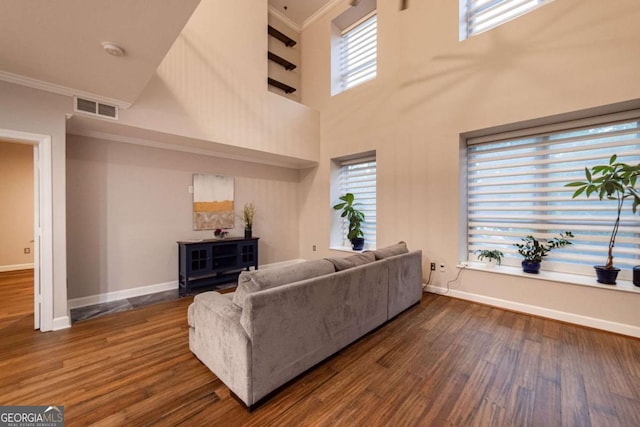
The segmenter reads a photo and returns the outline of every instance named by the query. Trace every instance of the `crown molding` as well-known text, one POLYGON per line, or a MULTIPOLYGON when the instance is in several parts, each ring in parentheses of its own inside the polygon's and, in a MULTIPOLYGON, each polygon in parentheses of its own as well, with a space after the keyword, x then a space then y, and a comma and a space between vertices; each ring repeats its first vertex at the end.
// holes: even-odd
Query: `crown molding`
POLYGON ((282 21, 287 25, 296 31, 300 32, 304 30, 313 23, 320 18, 326 14, 332 9, 344 0, 331 0, 319 9, 312 15, 304 21, 301 26, 283 14, 277 9, 270 5, 268 7, 268 12, 282 21))
POLYGON ((308 27, 317 20, 326 14, 344 0, 331 0, 322 7, 311 16, 305 20, 301 28, 303 30, 308 27))
POLYGON ((120 100, 102 96, 96 94, 59 85, 15 74, 0 70, 0 81, 4 81, 10 83, 28 87, 53 93, 66 96, 76 96, 89 99, 107 104, 114 105, 122 109, 127 109, 131 107, 132 103, 120 100))
POLYGON ((268 12, 280 20, 286 25, 290 27, 292 29, 299 33, 301 31, 301 27, 296 23, 288 17, 283 14, 273 6, 269 5, 268 8, 268 12))

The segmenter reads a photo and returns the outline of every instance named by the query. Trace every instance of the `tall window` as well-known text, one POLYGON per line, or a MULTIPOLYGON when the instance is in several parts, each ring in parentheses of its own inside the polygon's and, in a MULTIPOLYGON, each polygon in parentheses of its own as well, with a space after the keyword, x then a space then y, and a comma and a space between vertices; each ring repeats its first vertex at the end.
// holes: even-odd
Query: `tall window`
POLYGON ((377 0, 360 0, 356 2, 351 2, 349 7, 331 21, 331 95, 333 96, 375 78, 377 74, 377 17, 376 12, 377 0))
MULTIPOLYGON (((361 226, 365 236, 365 248, 375 248, 376 242, 376 161, 375 157, 368 157, 349 160, 345 160, 340 162, 338 182, 338 191, 339 195, 343 195, 347 193, 353 193, 358 204, 357 208, 365 214, 365 220, 361 226)), ((348 221, 341 217, 339 228, 340 227, 341 246, 350 247, 351 243, 346 238, 348 231, 348 221)))
POLYGON ((354 25, 345 29, 342 33, 340 41, 340 78, 341 92, 376 77, 377 69, 377 16, 374 12, 363 19, 354 25))
POLYGON ((508 21, 523 15, 540 6, 553 0, 460 0, 461 20, 461 40, 494 28, 508 21))
MULTIPOLYGON (((640 110, 620 114, 471 139, 467 141, 467 249, 469 259, 475 259, 474 251, 478 249, 498 249, 505 253, 507 265, 519 265, 521 258, 513 244, 529 233, 541 238, 550 238, 568 230, 574 233, 573 245, 551 252, 543 264, 544 269, 570 273, 593 274, 592 265, 605 264, 609 239, 616 216, 616 201, 601 201, 596 197, 571 199, 575 188, 565 187, 566 183, 585 180, 585 167, 608 163, 611 154, 617 154, 620 161, 632 164, 640 163, 640 110)), ((640 215, 633 215, 629 202, 623 209, 621 223, 614 252, 616 266, 623 268, 620 279, 629 279, 629 273, 623 270, 637 264, 640 257, 640 215)))

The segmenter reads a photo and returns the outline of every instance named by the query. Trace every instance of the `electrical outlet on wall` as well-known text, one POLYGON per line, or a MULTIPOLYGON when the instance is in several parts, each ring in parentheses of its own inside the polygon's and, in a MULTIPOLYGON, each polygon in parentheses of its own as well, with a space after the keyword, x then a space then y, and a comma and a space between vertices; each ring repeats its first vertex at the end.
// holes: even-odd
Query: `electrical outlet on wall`
POLYGON ((435 271, 436 269, 436 264, 435 262, 431 262, 430 265, 430 271, 435 271))
POLYGON ((30 248, 24 248, 24 254, 30 254, 31 252, 30 248))

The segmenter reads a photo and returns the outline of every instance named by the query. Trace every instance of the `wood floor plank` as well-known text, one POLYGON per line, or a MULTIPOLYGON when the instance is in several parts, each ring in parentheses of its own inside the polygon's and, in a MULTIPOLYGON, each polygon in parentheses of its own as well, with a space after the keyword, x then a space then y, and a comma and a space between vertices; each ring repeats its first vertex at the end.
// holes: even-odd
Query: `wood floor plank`
POLYGON ((539 376, 536 384, 534 405, 532 415, 532 425, 541 426, 555 426, 562 425, 562 408, 560 384, 559 381, 555 381, 539 376))
MULTIPOLYGON (((474 418, 478 416, 483 401, 476 396, 470 393, 464 393, 457 400, 449 416, 449 421, 454 425, 469 425, 474 418)), ((466 384, 465 387, 476 391, 478 395, 485 396, 488 389, 494 381, 496 374, 496 367, 492 363, 482 360, 477 363, 466 384)))
POLYGON ((442 296, 426 294, 422 302, 289 383, 252 413, 245 410, 229 393, 228 388, 189 352, 186 313, 192 297, 166 302, 75 323, 71 329, 45 333, 33 330, 32 301, 32 279, 28 272, 7 274, 0 272, 0 287, 9 282, 15 307, 0 309, 0 405, 64 405, 67 425, 268 426, 350 426, 354 425, 443 426, 617 426, 640 426, 640 340, 517 313, 442 296))
POLYGON ((591 426, 591 419, 589 411, 589 406, 582 374, 569 368, 561 369, 561 375, 560 379, 561 387, 561 397, 562 425, 567 426, 591 426))

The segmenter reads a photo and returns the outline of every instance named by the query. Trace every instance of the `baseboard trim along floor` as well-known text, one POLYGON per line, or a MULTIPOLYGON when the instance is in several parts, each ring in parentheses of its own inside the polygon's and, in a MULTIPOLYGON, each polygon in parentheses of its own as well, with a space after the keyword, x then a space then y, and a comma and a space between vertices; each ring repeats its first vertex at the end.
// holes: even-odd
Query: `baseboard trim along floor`
POLYGON ((510 301, 451 289, 429 285, 426 290, 432 293, 444 295, 505 309, 543 317, 588 327, 616 333, 633 337, 640 338, 640 328, 633 325, 624 324, 562 311, 510 301))

